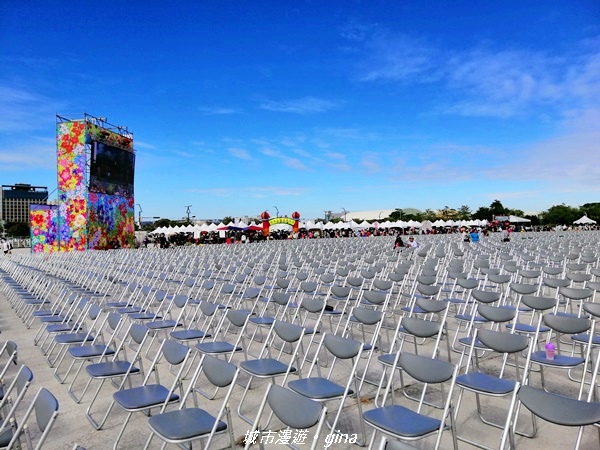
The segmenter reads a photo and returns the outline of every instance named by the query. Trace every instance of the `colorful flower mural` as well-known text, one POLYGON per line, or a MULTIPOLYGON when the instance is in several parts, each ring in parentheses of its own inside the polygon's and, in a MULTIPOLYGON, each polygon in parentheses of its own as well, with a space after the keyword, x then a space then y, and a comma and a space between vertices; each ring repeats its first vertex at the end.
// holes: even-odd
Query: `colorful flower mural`
POLYGON ((75 121, 59 123, 57 127, 58 190, 59 200, 59 218, 60 222, 59 241, 60 250, 66 251, 83 250, 87 249, 87 232, 86 228, 87 218, 87 189, 85 177, 86 163, 85 137, 86 126, 84 122, 75 121))
POLYGON ((30 213, 31 229, 31 248, 33 252, 74 251, 128 247, 133 247, 135 241, 134 224, 134 199, 132 195, 124 196, 95 193, 90 193, 86 175, 87 159, 86 142, 97 140, 126 149, 133 152, 133 142, 131 138, 110 131, 91 123, 83 121, 72 121, 57 123, 57 165, 58 187, 58 206, 38 205, 39 209, 32 206, 30 213))
POLYGON ((31 248, 34 253, 48 253, 57 251, 59 247, 58 236, 58 207, 50 205, 31 205, 30 213, 31 233, 31 248))
POLYGON ((87 142, 98 141, 114 146, 133 151, 133 140, 129 137, 112 132, 92 123, 87 123, 87 142))
POLYGON ((133 247, 135 239, 134 228, 134 199, 115 195, 110 195, 98 193, 89 193, 88 213, 89 211, 88 221, 89 249, 96 249, 125 248, 133 247))

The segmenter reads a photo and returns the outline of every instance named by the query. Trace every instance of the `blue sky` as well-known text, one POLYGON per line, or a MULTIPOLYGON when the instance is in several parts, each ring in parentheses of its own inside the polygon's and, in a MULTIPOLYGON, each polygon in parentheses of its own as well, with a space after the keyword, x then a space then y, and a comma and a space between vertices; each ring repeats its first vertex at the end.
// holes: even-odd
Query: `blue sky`
POLYGON ((404 208, 434 209, 487 206, 497 198, 507 207, 536 213, 559 203, 575 206, 600 200, 600 3, 596 0, 564 1, 301 1, 270 1, 124 2, 8 1, 0 2, 0 180, 3 185, 23 182, 56 188, 55 115, 81 119, 84 112, 132 130, 136 149, 135 201, 142 206, 143 216, 184 217, 187 204, 196 218, 255 215, 265 210, 289 215, 296 210, 305 218, 323 217, 323 210, 356 211, 404 208))

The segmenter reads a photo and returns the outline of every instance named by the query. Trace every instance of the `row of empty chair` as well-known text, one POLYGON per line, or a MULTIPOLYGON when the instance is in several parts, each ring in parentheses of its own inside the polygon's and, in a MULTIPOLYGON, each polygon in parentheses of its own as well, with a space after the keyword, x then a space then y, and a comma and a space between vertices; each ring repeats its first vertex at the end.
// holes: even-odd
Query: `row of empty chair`
MULTIPOLYGON (((35 255, 3 261, 2 269, 28 291, 6 288, 5 295, 26 327, 33 327, 35 343, 76 402, 88 401, 86 391, 95 386, 85 415, 96 429, 102 429, 117 405, 128 413, 115 442, 118 446, 134 413, 152 408, 160 412, 148 419, 149 437, 176 444, 203 437, 212 441, 218 433, 228 434, 232 446, 236 445, 229 403, 238 394, 237 417, 249 425, 246 444, 267 439, 270 423, 280 430, 316 427, 322 442, 376 446, 377 437, 392 449, 396 440, 414 441, 432 434, 429 447, 484 445, 465 429, 464 411, 471 404, 483 422, 501 428, 493 448, 522 446, 537 433, 536 423, 522 427, 524 409, 540 416, 538 406, 561 402, 575 410, 587 408, 589 419, 595 407, 598 364, 595 302, 598 290, 598 235, 591 232, 568 235, 528 234, 507 244, 493 237, 478 244, 463 243, 452 236, 419 236, 420 248, 393 250, 393 238, 366 238, 166 249, 148 249, 52 255, 43 259, 35 255), (488 419, 481 397, 509 398, 501 423, 488 419), (99 415, 96 409, 108 380, 114 382, 115 394, 99 415), (555 360, 545 358, 545 343, 557 344, 555 360), (277 418, 260 419, 268 408, 277 418), (358 412, 349 416, 348 405, 358 412)), ((578 413, 571 426, 594 424, 578 413)), ((550 422, 564 424, 554 416, 540 415, 550 422)))

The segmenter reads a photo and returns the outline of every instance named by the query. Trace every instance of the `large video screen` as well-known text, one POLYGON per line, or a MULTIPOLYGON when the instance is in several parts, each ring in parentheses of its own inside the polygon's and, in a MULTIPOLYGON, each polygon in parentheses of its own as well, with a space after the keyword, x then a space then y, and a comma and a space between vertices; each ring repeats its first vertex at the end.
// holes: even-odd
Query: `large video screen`
POLYGON ((133 152, 125 150, 96 141, 92 142, 90 169, 90 191, 112 195, 118 195, 128 197, 132 197, 134 192, 134 179, 135 155, 133 152))

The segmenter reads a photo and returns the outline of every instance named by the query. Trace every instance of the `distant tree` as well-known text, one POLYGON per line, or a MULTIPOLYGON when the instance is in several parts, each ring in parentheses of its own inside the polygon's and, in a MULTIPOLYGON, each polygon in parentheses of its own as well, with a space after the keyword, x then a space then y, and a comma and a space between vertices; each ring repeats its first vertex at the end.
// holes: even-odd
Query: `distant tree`
POLYGON ((555 205, 551 207, 546 211, 542 213, 542 220, 543 224, 548 225, 569 225, 582 216, 583 214, 581 209, 568 206, 564 204, 559 205, 555 205))
POLYGON ((173 226, 178 223, 169 219, 163 218, 161 218, 154 222, 153 226, 153 230, 154 229, 161 227, 166 227, 173 226))
POLYGON ((531 220, 531 224, 532 226, 536 226, 541 224, 540 217, 537 215, 523 215, 524 218, 531 220))
POLYGON ((508 212, 509 215, 512 215, 520 217, 524 217, 525 213, 521 210, 517 209, 509 209, 508 212))
POLYGON ((449 220, 454 220, 458 219, 459 213, 456 209, 450 208, 446 206, 442 209, 437 211, 436 215, 436 219, 449 220))
POLYGON ((470 207, 466 205, 462 205, 458 210, 458 219, 463 220, 470 220, 472 217, 472 213, 470 207))
POLYGON ((434 222, 437 218, 437 213, 431 209, 427 209, 422 213, 421 218, 421 220, 430 220, 428 221, 434 222))
POLYGON ((508 209, 504 207, 500 200, 495 200, 490 204, 489 208, 490 212, 493 216, 504 215, 509 215, 509 211, 508 209))
POLYGON ((231 223, 235 223, 235 221, 233 217, 227 216, 222 219, 223 224, 227 225, 231 223))
POLYGON ((489 207, 479 207, 476 212, 472 214, 472 218, 474 219, 481 220, 488 220, 488 221, 492 220, 492 213, 489 207))
POLYGON ((580 208, 583 214, 585 214, 591 219, 596 221, 600 224, 600 203, 585 203, 587 204, 583 204, 580 208))
POLYGON ((397 208, 388 216, 388 219, 389 221, 393 221, 404 220, 403 216, 404 216, 403 210, 399 208, 397 208))
POLYGON ((7 235, 14 237, 28 237, 30 234, 30 229, 28 224, 23 222, 12 222, 6 224, 5 229, 7 235))

